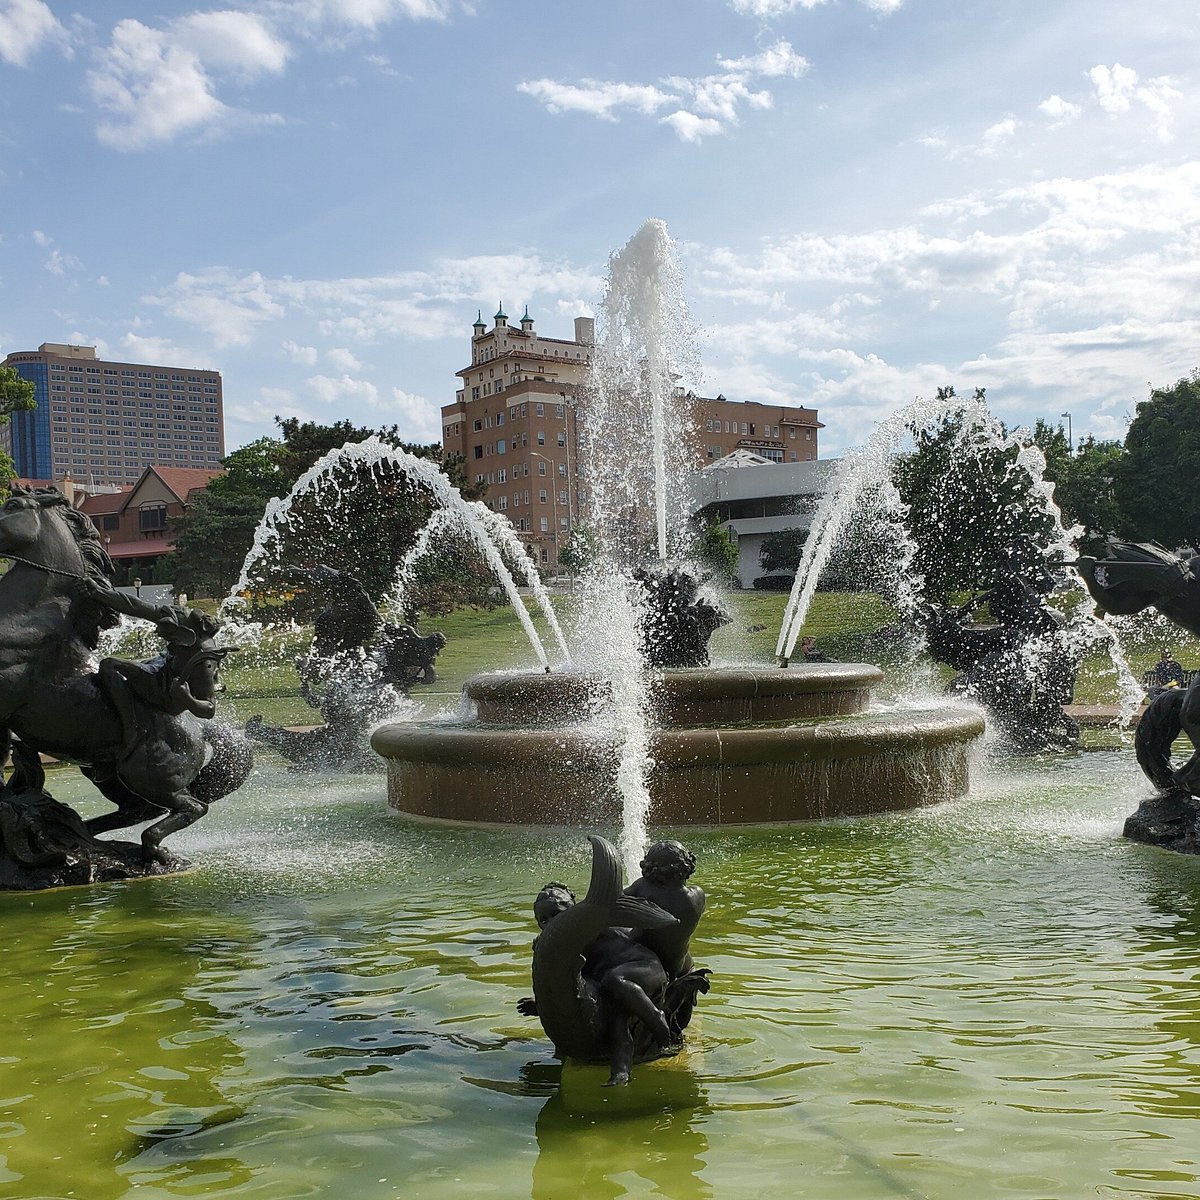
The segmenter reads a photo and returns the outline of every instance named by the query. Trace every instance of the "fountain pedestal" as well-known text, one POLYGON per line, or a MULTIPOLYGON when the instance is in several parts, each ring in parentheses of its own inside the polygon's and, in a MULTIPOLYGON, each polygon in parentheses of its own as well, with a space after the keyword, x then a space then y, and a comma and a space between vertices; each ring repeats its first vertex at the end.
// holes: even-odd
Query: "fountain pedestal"
MULTIPOLYGON (((833 662, 779 668, 681 669, 657 673, 653 687, 655 727, 651 735, 650 820, 661 826, 771 823, 850 816, 918 807, 964 794, 968 785, 967 750, 983 730, 983 720, 975 711, 947 708, 924 711, 868 711, 870 688, 884 678, 877 667, 833 662)), ((389 801, 395 809, 420 817, 467 822, 538 824, 612 823, 620 820, 621 804, 615 782, 616 744, 594 716, 606 700, 603 684, 584 675, 530 673, 476 675, 463 689, 476 712, 473 721, 400 723, 381 726, 372 736, 372 746, 387 761, 389 801)))

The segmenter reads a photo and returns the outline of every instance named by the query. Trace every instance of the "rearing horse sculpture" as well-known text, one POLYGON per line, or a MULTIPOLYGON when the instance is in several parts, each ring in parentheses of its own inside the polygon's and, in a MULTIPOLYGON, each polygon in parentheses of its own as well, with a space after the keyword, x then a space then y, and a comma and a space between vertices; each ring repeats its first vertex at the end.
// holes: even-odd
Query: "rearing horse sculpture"
MULTIPOLYGON (((1130 615, 1152 606, 1177 625, 1200 637, 1200 555, 1184 558, 1154 543, 1110 542, 1105 559, 1080 558, 1075 565, 1097 606, 1108 614, 1130 615)), ((1154 785, 1163 793, 1179 792, 1200 797, 1200 675, 1186 689, 1170 688, 1152 700, 1138 723, 1134 741, 1140 767, 1154 785), (1176 768, 1171 759, 1172 744, 1181 732, 1186 733, 1196 750, 1188 761, 1176 768)))
MULTIPOLYGON (((102 600, 113 567, 90 520, 72 509, 55 489, 16 489, 0 510, 0 555, 12 561, 0 582, 0 762, 8 751, 13 733, 21 740, 18 772, 32 773, 37 752, 75 762, 117 810, 86 822, 90 834, 124 827, 157 817, 141 836, 147 860, 168 861, 160 846, 164 837, 193 823, 206 812, 210 802, 238 788, 252 766, 249 750, 240 736, 187 710, 180 712, 148 703, 134 691, 114 697, 113 671, 106 682, 92 668, 100 631, 117 624, 116 612, 102 600)), ((187 665, 211 692, 222 650, 201 642, 199 629, 187 665)))

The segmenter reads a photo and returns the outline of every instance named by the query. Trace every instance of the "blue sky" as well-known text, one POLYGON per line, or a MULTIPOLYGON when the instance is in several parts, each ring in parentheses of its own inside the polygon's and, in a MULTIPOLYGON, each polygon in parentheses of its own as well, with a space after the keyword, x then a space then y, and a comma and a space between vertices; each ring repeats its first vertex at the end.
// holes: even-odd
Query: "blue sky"
POLYGON ((823 455, 863 442, 880 417, 944 384, 986 387, 995 412, 1011 425, 1072 412, 1074 435, 1121 436, 1139 400, 1200 366, 1200 163, 1197 91, 1200 2, 937 0, 524 0, 273 0, 208 7, 132 0, 0 0, 0 354, 55 340, 98 344, 107 357, 216 368, 224 372, 229 448, 273 431, 273 415, 399 426, 414 441, 439 437, 438 406, 451 400, 477 309, 518 316, 527 302, 542 334, 570 337, 571 318, 599 306, 607 258, 650 217, 663 218, 678 244, 709 395, 816 406, 825 424, 823 455))

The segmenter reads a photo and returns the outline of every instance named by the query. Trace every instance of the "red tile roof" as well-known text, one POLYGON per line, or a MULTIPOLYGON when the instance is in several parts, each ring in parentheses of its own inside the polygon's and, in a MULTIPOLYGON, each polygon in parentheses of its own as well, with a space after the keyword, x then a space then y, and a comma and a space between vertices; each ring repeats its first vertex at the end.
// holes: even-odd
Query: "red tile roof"
POLYGON ((224 473, 223 469, 206 469, 157 466, 151 465, 146 471, 153 471, 182 502, 186 503, 191 492, 203 488, 214 478, 224 473))
POLYGON ((109 515, 120 511, 125 501, 132 491, 132 486, 125 486, 119 491, 112 493, 101 493, 84 497, 78 506, 80 510, 89 516, 109 515))

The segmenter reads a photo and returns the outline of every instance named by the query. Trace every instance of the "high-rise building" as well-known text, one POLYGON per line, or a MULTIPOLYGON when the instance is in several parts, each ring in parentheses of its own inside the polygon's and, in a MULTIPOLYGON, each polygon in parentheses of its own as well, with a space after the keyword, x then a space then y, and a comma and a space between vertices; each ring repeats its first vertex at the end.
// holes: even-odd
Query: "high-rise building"
POLYGON ((576 317, 573 340, 545 338, 536 333, 527 308, 517 327, 510 326, 502 305, 489 332, 480 315, 472 327, 471 364, 456 373, 462 382, 454 403, 442 407, 443 447, 463 457, 465 473, 476 482, 487 484, 486 503, 509 518, 538 563, 557 569, 558 556, 578 518, 579 502, 575 408, 578 389, 586 379, 595 336, 592 318, 576 317))
POLYGON ((98 483, 133 484, 149 465, 217 470, 224 453, 222 378, 217 371, 99 360, 95 347, 44 343, 35 351, 10 353, 0 365, 9 366, 35 385, 35 409, 13 414, 10 424, 0 427, 0 444, 12 456, 19 476, 31 478, 92 480, 98 483))
MULTIPOLYGON (((536 333, 527 307, 517 327, 510 326, 502 304, 489 330, 480 313, 472 328, 470 365, 456 372, 461 382, 454 403, 442 407, 443 447, 463 457, 465 473, 475 482, 487 485, 486 504, 509 517, 537 563, 557 570, 559 553, 580 515, 580 494, 576 407, 583 404, 595 338, 593 319, 575 317, 573 340, 546 338, 536 333)), ((817 459, 819 422, 816 409, 700 397, 689 393, 683 398, 691 416, 686 437, 696 469, 741 448, 774 462, 803 462, 817 459)))

